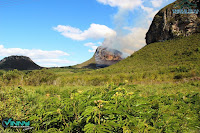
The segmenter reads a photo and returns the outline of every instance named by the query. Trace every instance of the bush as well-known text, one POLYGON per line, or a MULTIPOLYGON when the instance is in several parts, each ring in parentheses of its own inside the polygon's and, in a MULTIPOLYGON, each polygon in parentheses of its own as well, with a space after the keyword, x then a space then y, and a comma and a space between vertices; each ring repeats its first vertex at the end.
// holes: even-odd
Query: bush
POLYGON ((56 80, 57 76, 54 72, 49 71, 45 69, 41 70, 33 71, 27 74, 25 79, 26 85, 30 85, 37 86, 44 84, 49 85, 53 85, 55 80, 56 80))
POLYGON ((15 69, 16 70, 12 70, 5 73, 3 73, 3 82, 7 85, 12 85, 10 84, 15 85, 22 85, 24 80, 24 73, 15 69))

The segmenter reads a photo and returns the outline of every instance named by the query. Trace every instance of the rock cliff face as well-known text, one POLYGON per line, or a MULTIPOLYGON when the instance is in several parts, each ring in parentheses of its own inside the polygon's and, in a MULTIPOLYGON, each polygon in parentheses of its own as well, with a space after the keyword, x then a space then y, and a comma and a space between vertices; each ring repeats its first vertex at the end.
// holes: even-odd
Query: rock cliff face
POLYGON ((33 62, 29 57, 23 56, 8 56, 10 57, 6 57, 0 61, 0 69, 5 69, 10 70, 14 69, 23 70, 32 70, 39 69, 43 68, 33 62))
POLYGON ((102 67, 106 67, 116 63, 122 60, 123 59, 122 54, 120 51, 113 49, 112 49, 105 47, 99 46, 101 47, 98 47, 95 53, 95 56, 96 66, 101 68, 102 67))
POLYGON ((200 4, 199 0, 178 0, 173 3, 160 10, 155 16, 149 30, 146 35, 146 43, 148 44, 156 42, 158 42, 175 38, 179 36, 188 36, 194 33, 199 33, 200 31, 200 12, 199 10, 198 14, 191 13, 193 14, 177 14, 173 13, 173 9, 193 9, 200 10, 200 4), (185 8, 184 5, 187 5, 185 8), (194 4, 195 6, 195 7, 193 6, 194 4))
POLYGON ((112 49, 105 47, 99 46, 94 54, 92 58, 87 61, 82 63, 83 64, 79 64, 73 67, 78 68, 88 68, 92 69, 103 68, 109 66, 118 62, 122 60, 123 58, 122 53, 120 51, 113 49, 112 49))

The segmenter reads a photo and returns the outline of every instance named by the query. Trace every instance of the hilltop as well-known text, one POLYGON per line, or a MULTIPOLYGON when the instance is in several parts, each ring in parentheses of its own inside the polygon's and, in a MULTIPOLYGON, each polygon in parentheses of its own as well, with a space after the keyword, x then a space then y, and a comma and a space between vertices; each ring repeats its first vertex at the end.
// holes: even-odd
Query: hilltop
POLYGON ((43 68, 41 67, 32 61, 29 57, 23 56, 8 56, 10 57, 6 57, 0 61, 0 69, 13 70, 11 69, 26 70, 34 70, 43 68))

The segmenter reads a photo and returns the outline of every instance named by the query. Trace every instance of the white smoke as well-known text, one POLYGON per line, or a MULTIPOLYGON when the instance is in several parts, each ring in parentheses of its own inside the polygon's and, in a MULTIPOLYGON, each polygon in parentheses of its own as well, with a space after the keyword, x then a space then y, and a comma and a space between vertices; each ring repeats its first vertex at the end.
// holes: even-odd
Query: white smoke
POLYGON ((105 38, 104 42, 102 44, 103 47, 107 47, 118 50, 122 52, 124 57, 126 57, 132 54, 137 50, 144 46, 146 44, 145 41, 145 37, 147 30, 146 28, 138 27, 133 27, 135 28, 129 27, 127 27, 127 17, 129 12, 126 10, 119 10, 119 11, 114 17, 115 26, 115 31, 117 32, 116 36, 109 37, 105 38))
MULTIPOLYGON (((121 51, 124 55, 124 56, 128 56, 130 55, 141 48, 146 45, 145 37, 151 22, 153 18, 158 11, 153 8, 147 7, 143 5, 143 3, 145 1, 137 0, 96 0, 104 4, 110 5, 110 6, 114 7, 118 7, 118 11, 117 14, 115 14, 114 18, 115 30, 117 34, 114 36, 105 38, 104 42, 102 44, 103 47, 107 47, 121 51), (123 6, 119 4, 120 2, 124 2, 124 6, 123 6), (134 19, 134 23, 132 22, 131 24, 130 19, 134 19), (136 11, 139 15, 135 15, 136 11), (133 18, 133 16, 135 17, 136 16, 138 18, 133 18)), ((151 1, 148 2, 151 3, 151 1)))

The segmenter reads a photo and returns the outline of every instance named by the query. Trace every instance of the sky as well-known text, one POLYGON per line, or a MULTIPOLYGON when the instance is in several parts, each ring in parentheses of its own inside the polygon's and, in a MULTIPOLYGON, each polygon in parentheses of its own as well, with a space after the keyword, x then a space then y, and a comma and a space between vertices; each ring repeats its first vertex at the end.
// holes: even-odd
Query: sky
POLYGON ((46 67, 52 67, 69 66, 82 63, 92 57, 97 47, 101 45, 122 51, 127 56, 140 49, 146 45, 145 40, 145 35, 152 21, 155 14, 162 8, 176 0, 0 0, 0 60, 7 56, 16 55, 21 55, 30 57, 35 62, 41 66, 46 67))

